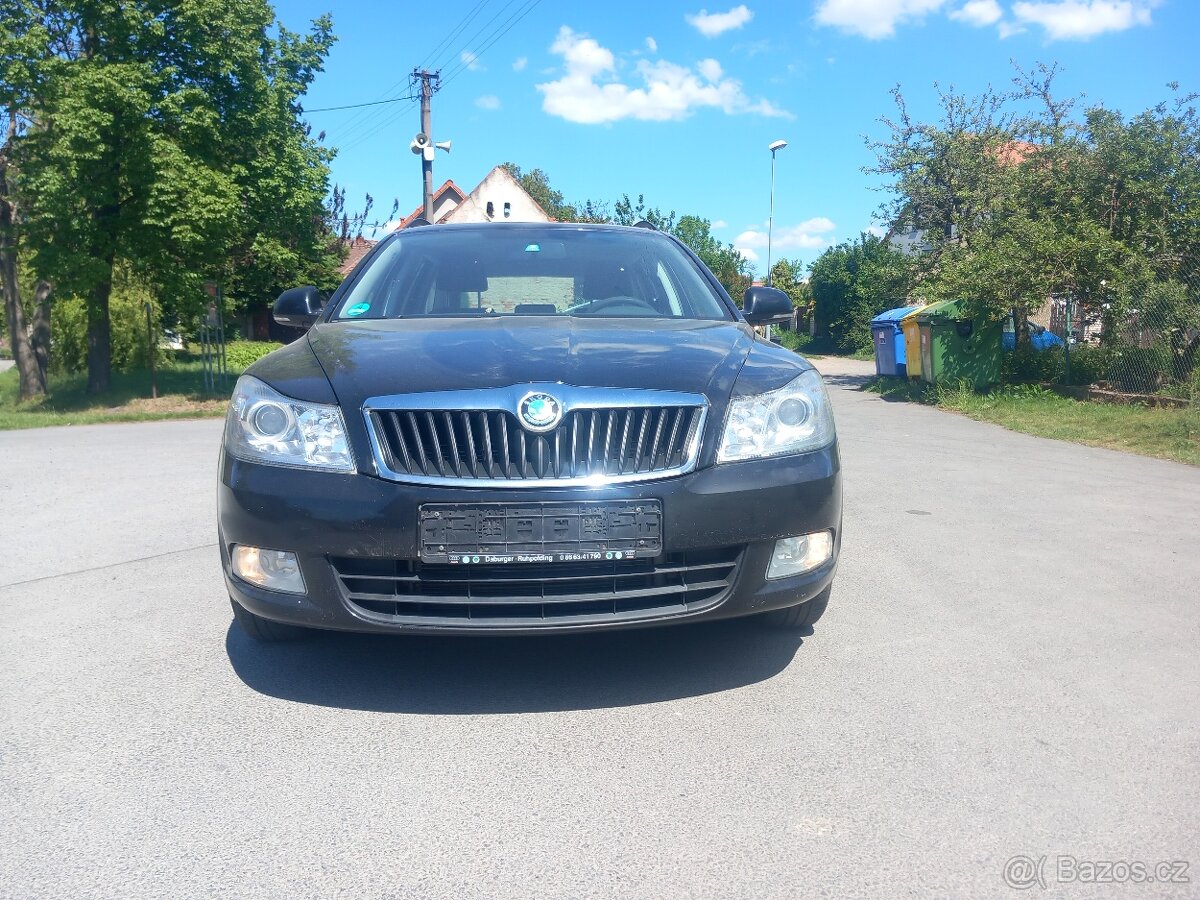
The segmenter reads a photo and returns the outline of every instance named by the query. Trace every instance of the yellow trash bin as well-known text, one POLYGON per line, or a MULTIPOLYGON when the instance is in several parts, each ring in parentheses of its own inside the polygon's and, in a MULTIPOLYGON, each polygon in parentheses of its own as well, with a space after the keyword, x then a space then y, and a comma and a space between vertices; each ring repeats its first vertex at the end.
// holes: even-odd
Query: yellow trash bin
POLYGON ((917 308, 900 320, 900 327, 903 332, 906 350, 907 366, 907 374, 910 379, 920 379, 922 374, 921 349, 917 316, 934 304, 928 304, 917 308))

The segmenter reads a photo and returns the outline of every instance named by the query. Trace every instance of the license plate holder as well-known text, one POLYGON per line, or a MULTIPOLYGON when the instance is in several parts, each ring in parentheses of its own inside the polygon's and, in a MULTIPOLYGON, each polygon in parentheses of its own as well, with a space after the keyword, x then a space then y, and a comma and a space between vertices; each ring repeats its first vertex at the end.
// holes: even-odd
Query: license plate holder
POLYGON ((425 563, 468 564, 568 563, 651 558, 662 553, 662 506, 659 500, 507 503, 450 503, 422 504, 419 509, 420 560, 425 563))

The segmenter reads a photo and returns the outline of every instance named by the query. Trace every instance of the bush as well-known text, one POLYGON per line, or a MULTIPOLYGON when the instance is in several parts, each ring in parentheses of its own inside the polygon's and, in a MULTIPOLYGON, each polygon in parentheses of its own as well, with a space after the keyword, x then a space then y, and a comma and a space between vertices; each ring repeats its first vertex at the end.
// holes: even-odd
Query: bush
POLYGON ((781 329, 773 329, 772 333, 772 337, 775 342, 784 347, 795 352, 800 352, 807 346, 808 340, 808 335, 781 329))
POLYGON ((233 341, 226 344, 226 361, 231 372, 241 372, 262 357, 283 346, 281 343, 257 341, 233 341))
POLYGON ((1104 346, 1091 344, 1073 345, 1070 354, 1070 379, 1063 378, 1064 383, 1081 386, 1093 384, 1107 379, 1113 362, 1113 350, 1104 346))
MULTIPOLYGON (((151 302, 151 327, 158 341, 162 334, 161 311, 148 290, 141 286, 124 283, 114 286, 110 299, 111 362, 114 369, 123 372, 149 368, 145 303, 151 302)), ((53 371, 61 373, 83 372, 87 370, 87 314, 85 301, 78 297, 59 297, 51 305, 51 366, 53 371)), ((175 359, 171 350, 158 349, 155 358, 157 367, 169 367, 175 359)))
POLYGON ((1005 384, 1031 384, 1056 381, 1063 374, 1063 355, 1060 348, 1042 351, 1037 351, 1030 348, 1019 348, 1014 350, 1004 352, 1002 357, 1000 381, 1005 384))

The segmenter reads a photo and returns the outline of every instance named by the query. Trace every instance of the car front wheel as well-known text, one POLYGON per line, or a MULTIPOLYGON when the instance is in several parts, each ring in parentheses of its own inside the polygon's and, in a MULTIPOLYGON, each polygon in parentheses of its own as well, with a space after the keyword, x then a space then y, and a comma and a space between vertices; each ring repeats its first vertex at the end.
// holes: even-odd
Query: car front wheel
POLYGON ((256 641, 267 643, 289 642, 303 639, 311 635, 311 630, 297 626, 272 621, 251 613, 231 598, 231 603, 235 620, 244 632, 256 641))

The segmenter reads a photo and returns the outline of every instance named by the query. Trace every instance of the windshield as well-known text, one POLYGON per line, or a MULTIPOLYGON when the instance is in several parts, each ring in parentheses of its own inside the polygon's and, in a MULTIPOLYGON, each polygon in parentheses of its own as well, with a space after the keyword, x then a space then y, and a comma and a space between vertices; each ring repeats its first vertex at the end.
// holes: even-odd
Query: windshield
POLYGON ((475 227, 429 226, 394 235, 380 248, 339 305, 334 319, 509 316, 642 317, 686 319, 731 319, 729 310, 689 256, 671 240, 652 231, 486 226, 475 227))

